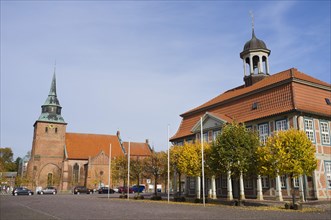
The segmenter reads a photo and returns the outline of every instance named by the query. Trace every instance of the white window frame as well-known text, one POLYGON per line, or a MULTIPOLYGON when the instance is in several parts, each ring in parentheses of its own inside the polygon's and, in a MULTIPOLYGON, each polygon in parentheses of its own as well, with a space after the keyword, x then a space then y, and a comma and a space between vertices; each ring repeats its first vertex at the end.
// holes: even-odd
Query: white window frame
POLYGON ((223 188, 227 188, 227 175, 222 174, 221 177, 221 187, 223 188))
POLYGON ((330 145, 330 134, 329 123, 325 121, 320 121, 320 127, 321 139, 321 143, 326 145, 330 145))
POLYGON ((203 142, 208 142, 208 131, 206 132, 204 132, 203 135, 203 142))
POLYGON ((253 187, 253 182, 251 178, 245 178, 244 181, 244 188, 247 189, 252 189, 253 187))
POLYGON ((309 118, 305 118, 304 121, 304 126, 307 137, 311 140, 311 142, 315 143, 314 125, 314 123, 313 119, 309 118))
POLYGON ((215 141, 217 137, 220 133, 222 131, 219 130, 215 130, 217 131, 213 131, 213 141, 215 141))
POLYGON ((269 188, 269 177, 267 176, 261 176, 262 188, 269 188))
POLYGON ((293 177, 293 182, 294 188, 299 188, 299 178, 297 177, 293 177))
POLYGON ((275 123, 275 130, 278 131, 286 130, 288 129, 287 120, 288 119, 282 119, 280 120, 276 120, 275 123))
POLYGON ((267 138, 268 140, 269 132, 269 124, 267 123, 262 123, 264 124, 260 124, 258 125, 259 133, 259 137, 260 141, 262 144, 266 144, 267 138))
POLYGON ((331 189, 331 161, 325 161, 324 163, 325 177, 327 178, 325 178, 326 180, 327 188, 331 189))
POLYGON ((280 175, 281 187, 282 188, 287 188, 287 179, 286 175, 282 175, 281 177, 280 175))

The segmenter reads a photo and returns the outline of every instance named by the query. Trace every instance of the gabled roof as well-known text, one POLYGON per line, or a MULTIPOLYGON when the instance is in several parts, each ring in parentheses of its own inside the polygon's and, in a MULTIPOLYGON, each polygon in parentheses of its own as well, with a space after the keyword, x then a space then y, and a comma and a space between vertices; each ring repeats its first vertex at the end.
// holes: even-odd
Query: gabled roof
POLYGON ((181 115, 183 118, 177 133, 171 139, 172 141, 183 137, 192 135, 191 128, 197 123, 201 116, 207 112, 214 114, 221 114, 226 115, 232 119, 241 122, 245 122, 293 111, 298 111, 330 117, 331 117, 331 107, 325 103, 325 98, 331 98, 331 85, 300 72, 293 68, 270 76, 248 87, 240 86, 225 92, 203 104, 181 115), (257 106, 256 110, 252 108, 254 102, 257 106))
POLYGON ((120 156, 124 155, 117 136, 115 135, 88 134, 76 133, 66 133, 66 150, 68 159, 88 159, 89 157, 93 157, 97 155, 102 151, 108 156, 109 154, 109 148, 111 143, 112 157, 120 156))
MULTIPOLYGON (((144 157, 145 156, 150 156, 152 152, 151 151, 150 147, 149 147, 148 143, 130 142, 130 156, 140 156, 144 157)), ((128 151, 129 142, 123 142, 123 146, 125 150, 125 152, 129 152, 128 151)))

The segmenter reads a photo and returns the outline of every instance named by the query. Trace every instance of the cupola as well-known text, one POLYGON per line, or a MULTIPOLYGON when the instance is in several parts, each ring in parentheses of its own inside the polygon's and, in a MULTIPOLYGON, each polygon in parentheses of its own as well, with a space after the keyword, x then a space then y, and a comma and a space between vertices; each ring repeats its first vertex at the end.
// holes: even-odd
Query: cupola
POLYGON ((248 86, 252 85, 257 82, 263 79, 269 75, 269 63, 268 58, 271 51, 267 47, 264 41, 261 40, 256 37, 254 29, 254 23, 252 23, 252 38, 245 43, 243 50, 240 54, 240 57, 243 61, 244 73, 244 77, 245 85, 248 86))

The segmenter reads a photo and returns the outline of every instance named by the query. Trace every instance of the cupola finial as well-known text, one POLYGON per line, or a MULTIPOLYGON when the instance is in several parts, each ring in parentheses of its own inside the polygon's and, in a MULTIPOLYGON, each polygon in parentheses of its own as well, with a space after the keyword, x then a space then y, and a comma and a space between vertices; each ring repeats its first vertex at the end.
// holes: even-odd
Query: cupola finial
POLYGON ((252 39, 255 35, 254 30, 254 15, 252 11, 250 9, 249 13, 251 17, 252 21, 252 39))

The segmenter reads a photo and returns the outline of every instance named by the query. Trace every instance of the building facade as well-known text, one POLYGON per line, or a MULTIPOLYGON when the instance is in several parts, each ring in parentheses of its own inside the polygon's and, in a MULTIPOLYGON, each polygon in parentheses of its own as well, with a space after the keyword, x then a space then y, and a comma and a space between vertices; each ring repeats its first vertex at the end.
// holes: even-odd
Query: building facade
MULTIPOLYGON (((234 197, 250 197, 255 198, 272 197, 281 200, 285 197, 290 197, 292 188, 298 188, 302 199, 327 199, 331 197, 331 152, 330 137, 331 115, 331 85, 312 77, 293 68, 270 75, 269 70, 269 59, 270 51, 264 42, 256 37, 253 29, 251 39, 245 44, 240 56, 243 61, 244 71, 244 84, 238 87, 229 90, 221 94, 201 105, 180 115, 183 119, 176 133, 170 140, 173 144, 181 145, 185 142, 200 140, 200 118, 203 118, 203 140, 210 142, 214 140, 221 130, 222 125, 234 121, 243 122, 249 129, 257 130, 262 144, 276 131, 291 128, 305 131, 307 135, 316 148, 316 157, 318 161, 318 166, 311 177, 303 176, 294 180, 294 187, 291 183, 288 176, 280 176, 275 179, 264 176, 244 176, 238 180, 231 179, 226 170, 218 176, 207 179, 206 184, 206 195, 210 194, 212 198, 221 197, 226 197, 230 199, 234 197)), ((200 182, 198 177, 186 177, 186 194, 191 195, 199 194, 200 182)))
MULTIPOLYGON (((123 156, 127 156, 127 150, 125 150, 126 143, 122 141, 119 130, 116 135, 72 133, 66 131, 67 125, 61 114, 62 108, 57 97, 56 88, 56 79, 54 73, 49 94, 42 108, 41 115, 34 124, 34 128, 31 155, 30 159, 27 166, 27 176, 31 181, 30 187, 37 187, 56 186, 59 190, 68 191, 77 185, 87 186, 89 188, 95 188, 108 184, 110 153, 112 158, 123 156)), ((151 155, 152 151, 147 141, 144 143, 132 142, 130 146, 136 156, 142 158, 151 155)))

